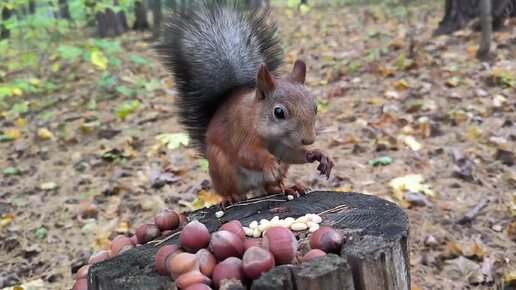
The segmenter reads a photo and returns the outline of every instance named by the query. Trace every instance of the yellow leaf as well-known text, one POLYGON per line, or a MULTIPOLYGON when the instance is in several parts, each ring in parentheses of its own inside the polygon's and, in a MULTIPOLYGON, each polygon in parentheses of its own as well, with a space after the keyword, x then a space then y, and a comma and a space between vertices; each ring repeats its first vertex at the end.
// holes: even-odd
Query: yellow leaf
POLYGON ((473 141, 481 137, 483 132, 482 131, 480 128, 476 127, 472 127, 468 129, 467 134, 467 138, 472 141, 473 141))
POLYGON ((29 81, 31 84, 37 86, 41 84, 42 82, 42 81, 36 78, 30 78, 29 81))
POLYGON ((309 6, 305 4, 301 4, 299 7, 299 9, 301 13, 301 15, 306 15, 309 11, 310 13, 310 8, 309 6))
POLYGON ((54 137, 54 136, 48 129, 44 128, 39 128, 37 132, 38 138, 41 140, 46 140, 53 139, 54 137))
POLYGON ((0 228, 2 228, 6 226, 11 223, 14 219, 14 215, 9 213, 8 213, 4 215, 0 218, 0 228))
POLYGON ((403 80, 399 80, 394 83, 394 87, 399 90, 403 90, 408 88, 409 86, 406 81, 402 79, 403 80))
POLYGON ((93 51, 91 55, 91 62, 99 68, 99 69, 104 70, 107 68, 107 58, 99 51, 93 51))
POLYGON ((19 127, 22 127, 26 125, 26 120, 23 118, 19 118, 17 121, 19 127))
POLYGON ((19 88, 13 88, 12 91, 12 93, 19 96, 23 94, 23 91, 19 88))
POLYGON ((424 177, 420 174, 412 174, 396 178, 390 181, 388 185, 392 189, 394 196, 400 200, 402 200, 404 196, 406 190, 417 193, 423 193, 429 196, 435 196, 434 192, 430 189, 430 185, 424 184, 424 177))
POLYGON ((422 145, 418 142, 416 140, 413 136, 407 135, 399 135, 398 138, 406 145, 414 151, 419 151, 422 147, 422 145))
POLYGON ((4 134, 7 136, 8 136, 12 139, 18 139, 21 135, 21 134, 20 130, 16 129, 8 129, 10 130, 6 130, 4 134))

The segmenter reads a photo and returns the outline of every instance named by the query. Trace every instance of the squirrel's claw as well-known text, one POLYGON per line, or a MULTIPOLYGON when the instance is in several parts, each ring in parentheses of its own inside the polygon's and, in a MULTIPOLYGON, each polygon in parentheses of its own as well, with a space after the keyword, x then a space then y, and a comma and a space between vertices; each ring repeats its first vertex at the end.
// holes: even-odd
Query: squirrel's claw
POLYGON ((309 151, 306 155, 307 161, 311 163, 315 161, 319 161, 320 164, 318 165, 317 169, 320 173, 321 175, 325 175, 328 181, 331 171, 334 165, 334 163, 327 153, 324 152, 316 149, 316 150, 309 151))

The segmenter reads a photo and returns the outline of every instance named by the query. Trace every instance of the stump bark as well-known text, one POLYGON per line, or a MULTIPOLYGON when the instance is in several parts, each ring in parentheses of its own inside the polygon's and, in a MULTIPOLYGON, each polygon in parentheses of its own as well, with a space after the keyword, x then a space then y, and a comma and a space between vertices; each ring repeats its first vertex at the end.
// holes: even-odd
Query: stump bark
MULTIPOLYGON (((217 219, 214 213, 220 210, 219 206, 198 210, 187 215, 190 221, 196 219, 205 224, 211 232, 215 231, 224 223, 234 219, 240 220, 244 226, 255 220, 264 218, 269 220, 276 216, 281 218, 302 216, 308 213, 321 213, 323 220, 321 225, 328 225, 338 229, 346 240, 345 244, 339 255, 331 254, 297 265, 287 265, 277 266, 252 283, 250 290, 288 289, 297 290, 307 289, 382 290, 410 290, 408 247, 409 224, 407 214, 393 203, 373 196, 355 193, 316 191, 290 201, 283 196, 272 196, 263 201, 253 200, 228 208, 222 218, 217 219)), ((159 276, 154 267, 154 256, 161 246, 178 242, 178 236, 161 244, 151 243, 132 249, 119 256, 91 266, 88 275, 88 289, 176 289, 170 277, 159 276)), ((301 239, 308 237, 307 231, 296 232, 296 236, 301 239)), ((246 289, 235 285, 225 289, 246 289)))

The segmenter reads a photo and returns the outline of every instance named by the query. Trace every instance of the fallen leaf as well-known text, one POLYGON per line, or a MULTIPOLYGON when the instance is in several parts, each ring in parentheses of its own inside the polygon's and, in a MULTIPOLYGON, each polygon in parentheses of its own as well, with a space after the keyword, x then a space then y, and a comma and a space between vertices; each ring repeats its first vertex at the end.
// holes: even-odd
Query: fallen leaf
POLYGON ((54 136, 48 129, 44 128, 38 128, 37 133, 38 138, 41 140, 49 140, 54 139, 54 136))
POLYGON ((57 188, 58 187, 56 183, 54 182, 47 182, 42 184, 41 183, 40 188, 43 190, 49 191, 57 188))
POLYGON ((409 135, 404 135, 402 134, 398 136, 399 141, 400 140, 412 150, 414 151, 418 151, 422 149, 422 145, 418 142, 417 141, 413 136, 409 135))
POLYGON ((392 158, 388 156, 384 156, 376 159, 370 160, 368 161, 368 165, 374 167, 381 165, 388 165, 393 163, 393 159, 392 158))
POLYGON ((392 189, 394 196, 400 200, 402 200, 404 196, 406 191, 421 193, 425 194, 429 196, 435 196, 434 192, 430 189, 430 185, 424 184, 424 177, 420 174, 412 174, 396 178, 390 181, 388 185, 392 189))
POLYGON ((480 265, 464 257, 461 256, 455 259, 446 261, 443 270, 450 278, 454 279, 463 280, 467 280, 471 284, 476 284, 480 283, 484 281, 484 277, 482 273, 480 265))
POLYGON ((161 134, 155 137, 161 143, 168 146, 167 147, 172 150, 185 146, 189 145, 189 137, 187 134, 183 133, 164 133, 166 134, 161 134))

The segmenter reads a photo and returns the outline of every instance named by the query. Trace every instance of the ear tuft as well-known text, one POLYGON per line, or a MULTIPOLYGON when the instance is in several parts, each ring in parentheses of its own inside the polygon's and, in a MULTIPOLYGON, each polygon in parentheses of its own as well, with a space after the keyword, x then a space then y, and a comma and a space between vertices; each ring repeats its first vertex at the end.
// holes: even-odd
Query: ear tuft
POLYGON ((291 77, 293 80, 298 82, 304 85, 306 73, 306 65, 304 61, 298 59, 298 60, 295 61, 294 66, 292 70, 291 77))

